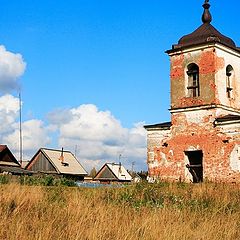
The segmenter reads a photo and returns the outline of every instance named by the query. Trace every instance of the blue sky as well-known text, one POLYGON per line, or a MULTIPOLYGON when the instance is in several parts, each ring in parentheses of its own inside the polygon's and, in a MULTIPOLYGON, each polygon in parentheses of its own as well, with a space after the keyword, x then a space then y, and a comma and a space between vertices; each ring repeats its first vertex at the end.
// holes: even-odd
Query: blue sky
MULTIPOLYGON (((169 120, 170 116, 168 112, 170 87, 169 82, 169 58, 163 51, 170 49, 172 44, 176 43, 180 37, 191 32, 200 26, 203 0, 186 1, 134 0, 33 0, 0 0, 2 10, 0 16, 0 44, 5 46, 8 51, 21 54, 26 64, 25 72, 18 80, 21 86, 23 105, 23 120, 28 121, 32 119, 42 120, 44 126, 51 125, 48 118, 55 113, 60 115, 70 109, 77 108, 84 104, 90 104, 96 106, 99 111, 109 111, 115 119, 119 120, 123 128, 132 129, 135 123, 143 122, 151 124, 169 120)), ((231 1, 210 1, 213 20, 212 24, 222 33, 232 38, 240 46, 238 28, 240 21, 238 12, 240 4, 237 0, 231 1)), ((49 147, 60 147, 59 137, 62 133, 52 131, 49 136, 52 139, 45 144, 49 147)), ((12 89, 7 92, 16 97, 18 93, 17 89, 12 89)), ((6 90, 2 95, 6 94, 6 90)))

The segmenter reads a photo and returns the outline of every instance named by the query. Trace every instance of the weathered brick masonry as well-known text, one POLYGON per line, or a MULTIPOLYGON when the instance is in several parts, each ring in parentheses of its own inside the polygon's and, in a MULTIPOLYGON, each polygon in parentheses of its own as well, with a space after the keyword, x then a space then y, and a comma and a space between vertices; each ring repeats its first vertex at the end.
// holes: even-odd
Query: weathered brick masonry
POLYGON ((204 10, 202 18, 203 24, 196 30, 192 33, 181 38, 177 45, 173 45, 172 49, 167 51, 170 57, 171 105, 170 109, 171 115, 171 122, 145 126, 147 131, 148 145, 148 157, 149 177, 153 180, 158 178, 173 181, 199 182, 207 179, 213 181, 236 182, 240 182, 240 67, 240 50, 230 38, 224 36, 211 25, 211 15, 209 11, 210 4, 206 1, 203 6, 204 10))

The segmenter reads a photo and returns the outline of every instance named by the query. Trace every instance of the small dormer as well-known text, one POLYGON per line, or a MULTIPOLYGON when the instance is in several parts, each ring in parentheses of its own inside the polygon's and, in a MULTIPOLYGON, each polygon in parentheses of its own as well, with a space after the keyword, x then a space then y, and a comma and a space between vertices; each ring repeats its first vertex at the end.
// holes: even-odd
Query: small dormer
POLYGON ((240 86, 240 48, 238 48, 233 40, 225 36, 212 26, 212 17, 210 11, 210 5, 208 0, 203 5, 204 11, 202 15, 202 25, 190 34, 181 37, 177 44, 173 45, 171 49, 166 51, 170 57, 171 63, 170 75, 171 81, 171 110, 188 108, 200 106, 219 106, 219 105, 236 110, 240 110, 240 86))

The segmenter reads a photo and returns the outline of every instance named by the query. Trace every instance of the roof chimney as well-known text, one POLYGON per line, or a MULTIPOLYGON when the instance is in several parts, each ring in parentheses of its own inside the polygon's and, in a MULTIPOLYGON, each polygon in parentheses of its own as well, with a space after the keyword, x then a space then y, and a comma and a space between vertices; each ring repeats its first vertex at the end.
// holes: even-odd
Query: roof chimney
POLYGON ((60 160, 63 165, 64 163, 64 159, 63 148, 62 146, 61 156, 60 154, 59 160, 60 160))
POLYGON ((122 173, 121 162, 119 162, 119 173, 121 174, 122 173))

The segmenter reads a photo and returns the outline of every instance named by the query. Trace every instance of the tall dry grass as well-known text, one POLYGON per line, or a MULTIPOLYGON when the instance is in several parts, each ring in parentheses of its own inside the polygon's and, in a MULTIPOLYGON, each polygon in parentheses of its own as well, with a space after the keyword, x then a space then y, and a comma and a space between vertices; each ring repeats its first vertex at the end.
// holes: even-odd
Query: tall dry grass
POLYGON ((239 186, 234 185, 214 184, 193 185, 181 184, 160 184, 152 185, 144 184, 122 188, 89 189, 81 188, 22 186, 17 184, 0 185, 0 239, 13 240, 18 239, 30 240, 65 239, 96 239, 101 240, 114 239, 129 240, 144 239, 149 240, 160 239, 187 239, 191 240, 240 239, 240 193, 239 186))

